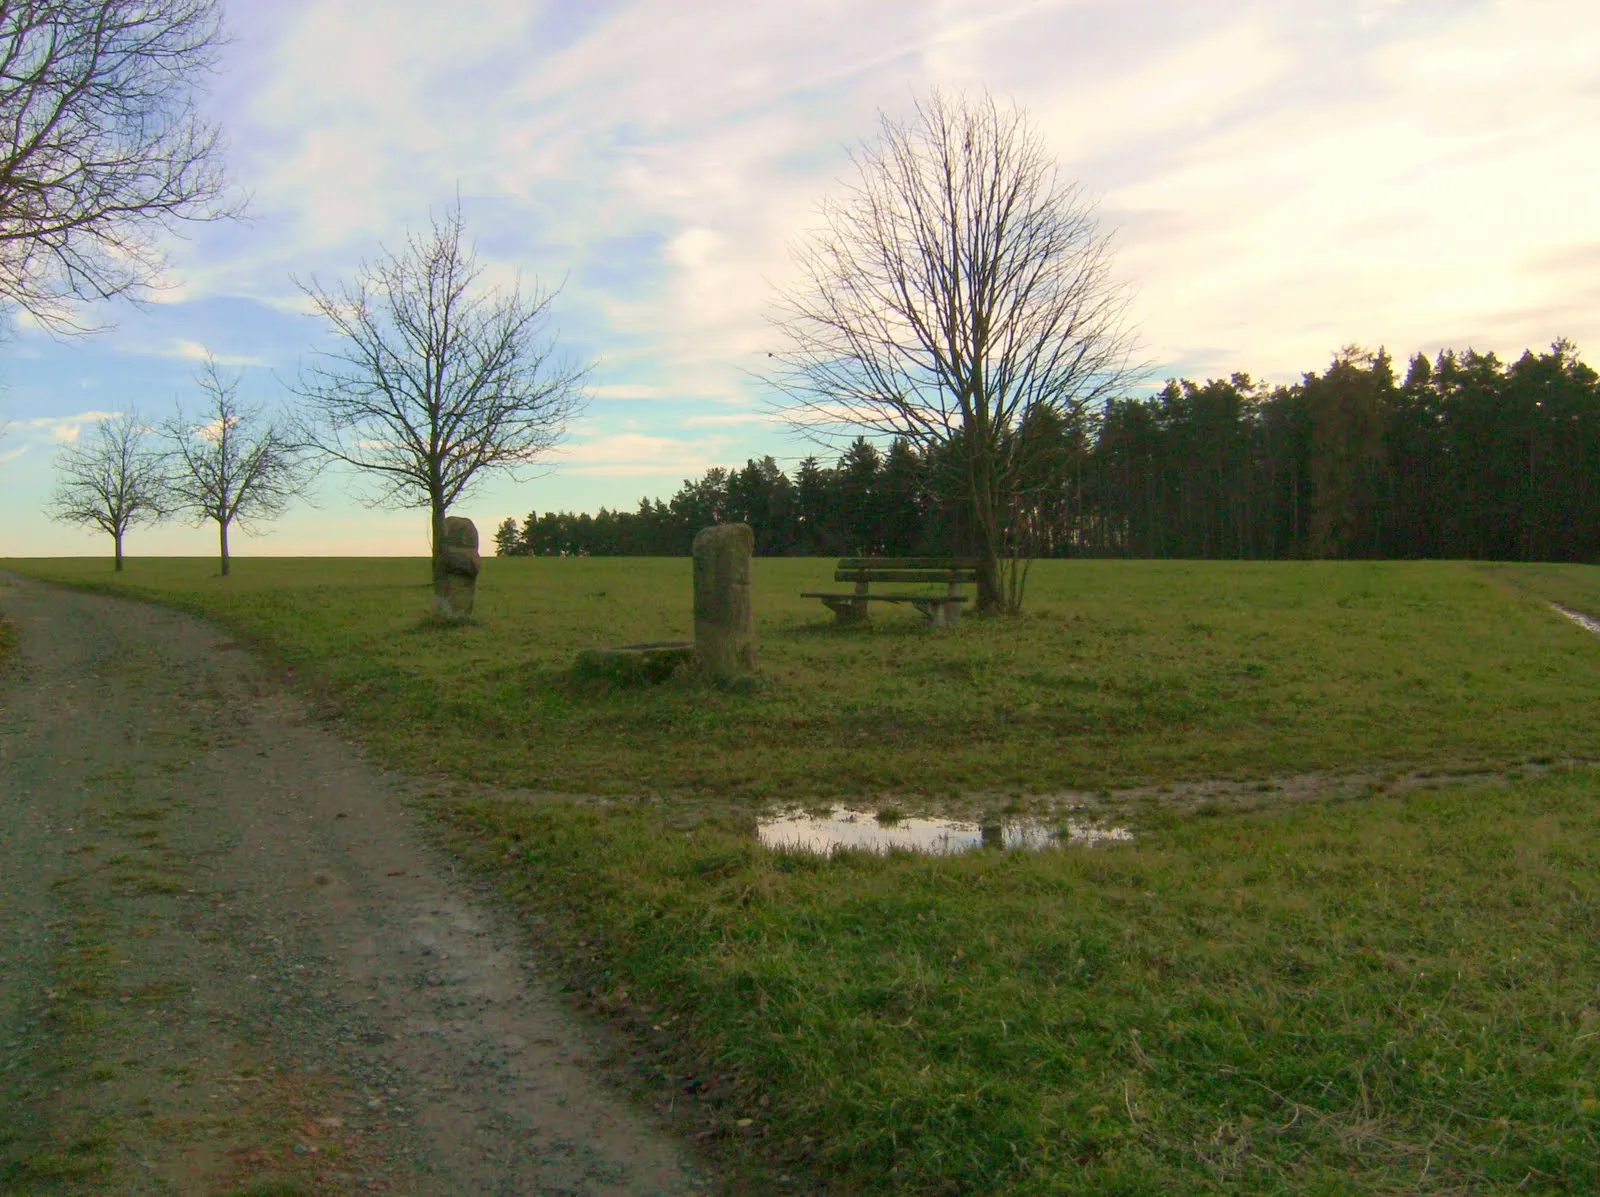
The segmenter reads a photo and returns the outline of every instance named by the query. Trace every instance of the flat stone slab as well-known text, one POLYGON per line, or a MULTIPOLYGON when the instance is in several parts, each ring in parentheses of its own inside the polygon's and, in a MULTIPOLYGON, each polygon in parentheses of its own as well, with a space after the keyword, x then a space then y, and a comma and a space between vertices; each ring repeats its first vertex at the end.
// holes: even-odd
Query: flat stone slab
POLYGON ((612 647, 590 648, 579 653, 572 668, 573 675, 582 680, 603 680, 618 685, 646 685, 664 682, 678 672, 694 667, 695 646, 693 641, 663 641, 612 647))

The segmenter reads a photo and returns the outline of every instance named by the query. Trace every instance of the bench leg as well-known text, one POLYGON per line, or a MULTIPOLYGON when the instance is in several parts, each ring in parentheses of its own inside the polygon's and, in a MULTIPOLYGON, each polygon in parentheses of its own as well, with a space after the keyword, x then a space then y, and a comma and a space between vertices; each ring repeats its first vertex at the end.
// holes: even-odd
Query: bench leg
POLYGON ((959 619, 960 604, 933 599, 913 600, 917 608, 930 622, 930 629, 954 627, 959 619))
POLYGON ((835 613, 835 624, 853 624, 868 621, 867 603, 849 598, 825 598, 820 600, 835 613))

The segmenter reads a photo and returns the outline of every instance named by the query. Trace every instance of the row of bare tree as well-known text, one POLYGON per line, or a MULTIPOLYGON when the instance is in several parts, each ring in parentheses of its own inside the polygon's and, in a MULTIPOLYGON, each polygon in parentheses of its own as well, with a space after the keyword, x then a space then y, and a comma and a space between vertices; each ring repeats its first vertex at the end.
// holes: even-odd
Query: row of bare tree
POLYGON ((226 377, 213 360, 207 359, 197 378, 205 400, 196 414, 179 407, 172 417, 156 426, 132 409, 103 419, 77 441, 63 447, 56 460, 57 484, 49 510, 56 519, 100 529, 113 538, 116 570, 123 570, 124 539, 131 529, 180 514, 217 525, 222 575, 230 573, 229 534, 234 525, 245 526, 278 515, 297 497, 309 473, 307 456, 282 426, 265 420, 262 411, 239 401, 237 377, 226 377))

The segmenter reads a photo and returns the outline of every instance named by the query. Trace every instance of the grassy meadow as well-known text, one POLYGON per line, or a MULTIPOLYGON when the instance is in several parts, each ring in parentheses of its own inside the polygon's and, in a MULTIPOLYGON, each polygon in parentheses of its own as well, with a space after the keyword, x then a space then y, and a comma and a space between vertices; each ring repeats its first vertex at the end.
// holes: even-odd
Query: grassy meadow
POLYGON ((1124 784, 1420 763, 1457 769, 1563 755, 1600 756, 1592 683, 1600 645, 1505 576, 1458 564, 1046 562, 1036 568, 1025 617, 968 622, 953 635, 930 635, 914 611, 878 609, 867 628, 841 630, 804 590, 833 588, 829 561, 777 559, 756 562, 754 597, 763 685, 755 695, 720 694, 687 684, 646 691, 575 687, 567 673, 579 649, 691 636, 690 563, 685 559, 532 559, 486 561, 474 626, 442 630, 425 622, 427 570, 422 560, 241 559, 225 580, 211 560, 133 561, 119 578, 100 560, 21 562, 28 573, 74 583, 114 587, 217 616, 320 686, 389 758, 410 768, 561 792, 797 800, 837 795, 1096 790, 1124 784))
POLYGON ((133 561, 119 578, 101 560, 5 562, 32 575, 155 598, 212 616, 293 671, 388 763, 440 778, 423 804, 438 831, 513 902, 577 991, 626 1029, 723 1142, 782 1170, 831 1193, 1592 1193, 1600 1186, 1600 770, 1600 641, 1549 609, 1547 599, 1600 616, 1600 569, 1429 563, 1049 562, 1036 567, 1027 616, 929 634, 912 611, 876 612, 869 627, 841 630, 804 590, 830 587, 831 561, 757 560, 755 599, 763 683, 752 693, 724 693, 685 679, 643 691, 574 683, 566 671, 579 648, 690 635, 687 560, 521 559, 486 561, 474 625, 446 630, 427 624, 425 561, 243 559, 221 580, 212 561, 133 561), (754 810, 838 799, 911 810, 998 804, 1050 817, 1057 791, 1109 791, 1135 783, 1152 789, 1123 812, 1137 842, 1085 850, 937 857, 771 853, 754 842, 754 810), (1220 778, 1259 783, 1253 810, 1163 801, 1161 788, 1220 778), (1274 802, 1275 779, 1313 771, 1368 779, 1354 797, 1274 802), (1402 775, 1477 771, 1477 781, 1405 789, 1402 775), (461 780, 548 792, 509 803, 461 780))

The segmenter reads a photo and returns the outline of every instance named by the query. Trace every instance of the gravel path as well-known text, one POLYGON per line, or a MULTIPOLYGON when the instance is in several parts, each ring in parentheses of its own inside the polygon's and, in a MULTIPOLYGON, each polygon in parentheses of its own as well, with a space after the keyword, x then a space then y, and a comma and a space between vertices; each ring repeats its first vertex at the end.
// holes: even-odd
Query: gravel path
POLYGON ((387 1192, 429 1194, 690 1194, 702 1189, 695 1162, 667 1134, 604 1084, 605 1038, 560 1005, 519 949, 519 937, 418 835, 401 807, 401 786, 321 727, 247 654, 204 623, 165 610, 0 575, 0 609, 20 630, 19 654, 0 682, 0 1192, 387 1192))

